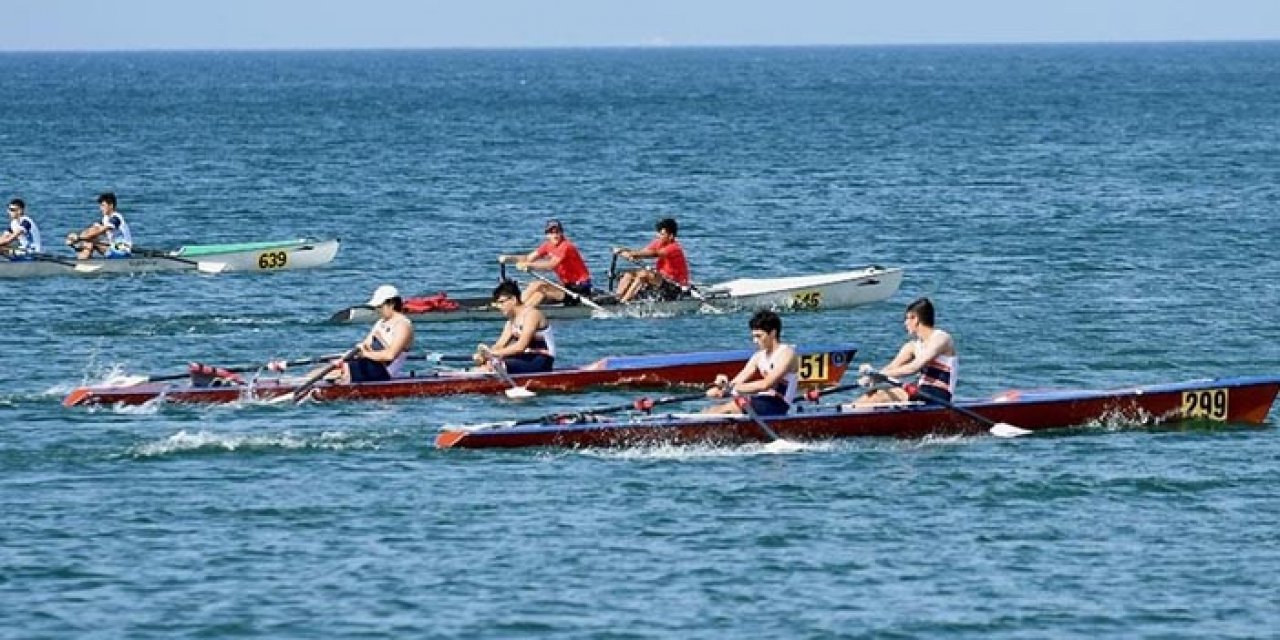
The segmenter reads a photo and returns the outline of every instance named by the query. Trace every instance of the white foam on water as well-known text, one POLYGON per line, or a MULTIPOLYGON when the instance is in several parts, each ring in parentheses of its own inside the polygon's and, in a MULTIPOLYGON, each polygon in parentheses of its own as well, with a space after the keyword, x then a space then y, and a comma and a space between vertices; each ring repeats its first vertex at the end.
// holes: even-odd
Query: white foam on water
POLYGON ((626 460, 673 460, 677 461, 752 457, 766 455, 790 455, 819 452, 826 452, 836 450, 837 445, 831 441, 817 442, 801 442, 789 440, 780 440, 772 443, 756 443, 725 446, 704 444, 690 445, 659 444, 613 449, 586 448, 573 451, 579 454, 603 459, 626 460))
POLYGON ((315 435, 299 435, 289 432, 265 434, 220 433, 207 431, 189 432, 182 430, 160 440, 142 443, 130 448, 129 454, 138 457, 160 457, 168 455, 196 452, 228 452, 274 450, 320 450, 335 451, 375 449, 377 444, 366 437, 358 437, 345 432, 325 432, 315 435))

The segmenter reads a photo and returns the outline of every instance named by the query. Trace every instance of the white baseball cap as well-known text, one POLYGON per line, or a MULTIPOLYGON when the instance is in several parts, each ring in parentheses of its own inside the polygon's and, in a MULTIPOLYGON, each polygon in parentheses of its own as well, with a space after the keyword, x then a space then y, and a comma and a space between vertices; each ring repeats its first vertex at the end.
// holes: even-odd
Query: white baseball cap
POLYGON ((401 296, 396 287, 389 285, 382 285, 375 290, 367 305, 371 307, 378 307, 385 303, 389 300, 401 296))

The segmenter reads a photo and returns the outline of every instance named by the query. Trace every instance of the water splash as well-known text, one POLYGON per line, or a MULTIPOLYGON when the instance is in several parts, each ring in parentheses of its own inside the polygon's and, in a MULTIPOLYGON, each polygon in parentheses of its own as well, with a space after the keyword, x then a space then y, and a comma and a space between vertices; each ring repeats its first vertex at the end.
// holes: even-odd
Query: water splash
POLYGON ((258 451, 295 451, 306 450, 329 451, 365 450, 378 448, 378 443, 366 434, 352 434, 344 432, 325 432, 313 435, 301 435, 290 432, 263 434, 220 433, 201 430, 194 432, 182 430, 160 440, 138 444, 128 450, 128 455, 139 458, 151 458, 192 453, 216 453, 258 451))

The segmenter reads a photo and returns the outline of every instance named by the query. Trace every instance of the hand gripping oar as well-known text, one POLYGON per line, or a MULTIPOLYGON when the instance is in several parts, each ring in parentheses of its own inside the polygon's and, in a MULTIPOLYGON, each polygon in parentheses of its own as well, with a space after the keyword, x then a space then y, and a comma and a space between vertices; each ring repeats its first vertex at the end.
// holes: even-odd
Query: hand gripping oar
POLYGON ((574 292, 544 276, 530 270, 526 272, 531 276, 547 284, 560 291, 566 296, 570 297, 578 301, 582 304, 605 315, 612 315, 612 314, 586 296, 574 292))
MULTIPOLYGON (((955 404, 949 401, 926 393, 917 394, 918 398, 949 409, 967 417, 987 427, 989 433, 997 437, 1010 438, 1031 434, 1032 431, 1006 423, 993 421, 973 411, 955 404)), ((874 380, 884 382, 900 388, 906 389, 906 385, 879 372, 871 372, 866 374, 874 380)))
POLYGON ((220 273, 229 267, 228 263, 223 262, 201 261, 184 258, 172 255, 168 252, 160 250, 143 248, 134 246, 132 252, 140 256, 161 259, 169 260, 194 266, 200 271, 205 273, 216 274, 220 273))
POLYGON ((517 383, 506 370, 505 361, 500 357, 492 354, 487 346, 481 344, 479 350, 481 356, 487 360, 493 372, 509 385, 503 394, 512 399, 525 399, 535 397, 536 393, 517 383))
POLYGON ((327 375, 343 363, 354 357, 359 351, 359 344, 342 355, 340 359, 336 360, 307 378, 292 394, 285 396, 279 396, 292 399, 295 404, 299 403, 306 398, 311 389, 323 379, 327 375))

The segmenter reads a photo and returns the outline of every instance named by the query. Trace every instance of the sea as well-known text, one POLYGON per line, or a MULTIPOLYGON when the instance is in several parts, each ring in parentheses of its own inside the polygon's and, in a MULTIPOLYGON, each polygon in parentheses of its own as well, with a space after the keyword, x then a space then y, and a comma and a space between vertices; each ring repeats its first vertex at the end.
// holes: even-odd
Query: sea
MULTIPOLYGON (((557 218, 604 282, 611 247, 643 245, 661 217, 675 217, 697 282, 839 271, 872 264, 905 268, 905 281, 893 298, 869 306, 783 315, 785 342, 857 342, 860 362, 887 363, 902 343, 904 306, 927 295, 960 348, 960 398, 983 398, 1011 389, 1088 389, 1280 372, 1276 244, 1280 234, 1280 42, 1190 44, 497 50, 0 53, 0 199, 24 198, 51 251, 69 255, 61 238, 97 219, 96 195, 113 190, 140 247, 307 237, 342 238, 339 256, 328 268, 260 274, 184 274, 4 280, 5 336, 0 354, 0 638, 1243 638, 1276 637, 1280 624, 1280 436, 1274 409, 1265 424, 1176 427, 1107 422, 1009 440, 986 436, 823 441, 780 453, 763 445, 465 451, 434 449, 440 428, 629 402, 641 392, 620 390, 532 398, 456 397, 360 403, 64 409, 59 401, 75 387, 131 375, 181 374, 190 360, 229 366, 342 352, 368 330, 327 320, 388 283, 409 294, 486 295, 499 277, 495 255, 532 250, 547 218, 557 218)), ((585 363, 607 355, 751 348, 745 313, 559 321, 560 363, 585 363)), ((419 323, 416 349, 462 355, 497 336, 497 323, 419 323)))

